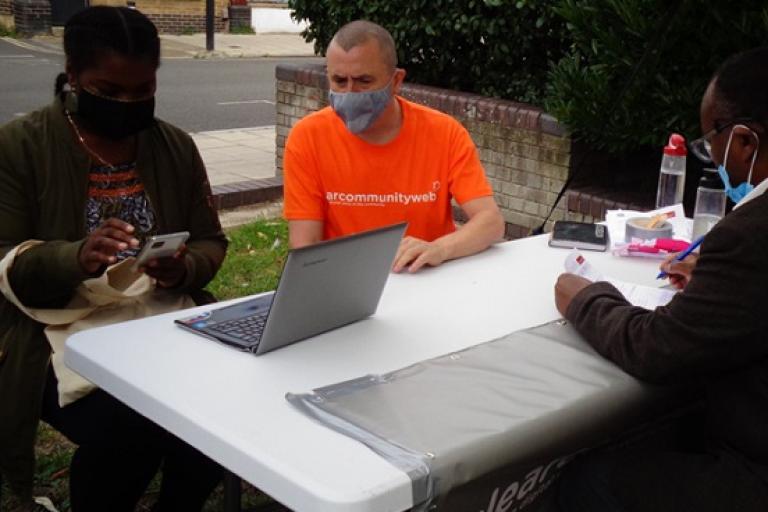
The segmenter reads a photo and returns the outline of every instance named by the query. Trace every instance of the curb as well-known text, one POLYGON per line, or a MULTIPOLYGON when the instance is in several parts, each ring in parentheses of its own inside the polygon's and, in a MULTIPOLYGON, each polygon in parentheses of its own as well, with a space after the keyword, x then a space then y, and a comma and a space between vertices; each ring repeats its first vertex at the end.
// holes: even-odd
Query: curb
POLYGON ((311 58, 316 56, 312 54, 286 54, 278 53, 274 54, 268 53, 256 53, 219 51, 215 50, 210 52, 204 50, 194 53, 190 52, 190 57, 171 57, 175 58, 214 59, 238 59, 261 58, 311 58))
POLYGON ((268 178, 249 180, 233 183, 213 186, 212 190, 214 206, 217 210, 222 210, 259 204, 282 199, 283 195, 283 181, 282 176, 268 178))

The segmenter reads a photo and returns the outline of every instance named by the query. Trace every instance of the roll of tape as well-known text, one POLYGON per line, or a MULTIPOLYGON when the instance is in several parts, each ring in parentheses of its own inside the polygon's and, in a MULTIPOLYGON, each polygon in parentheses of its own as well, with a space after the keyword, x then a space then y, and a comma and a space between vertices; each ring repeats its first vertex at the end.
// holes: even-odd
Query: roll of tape
POLYGON ((661 238, 672 238, 673 232, 673 227, 669 222, 664 221, 652 228, 646 227, 649 221, 648 218, 635 217, 627 220, 626 222, 625 241, 630 243, 633 238, 647 240, 661 238))

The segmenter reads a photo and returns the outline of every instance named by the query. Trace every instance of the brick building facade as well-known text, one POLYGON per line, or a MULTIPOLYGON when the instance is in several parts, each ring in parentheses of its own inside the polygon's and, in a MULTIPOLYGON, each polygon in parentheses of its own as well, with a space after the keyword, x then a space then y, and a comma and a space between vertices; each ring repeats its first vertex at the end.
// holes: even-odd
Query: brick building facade
POLYGON ((51 31, 52 18, 51 13, 51 4, 49 0, 11 0, 10 10, 12 11, 13 25, 14 30, 22 35, 49 34, 51 31))
MULTIPOLYGON (((150 18, 155 24, 160 32, 169 33, 198 32, 204 32, 206 20, 206 0, 134 0, 135 7, 150 18)), ((225 21, 229 0, 215 0, 215 31, 221 31, 225 30, 225 21)), ((126 0, 90 0, 90 5, 126 6, 126 0)))
POLYGON ((1 25, 9 29, 14 28, 13 7, 12 0, 0 0, 0 25, 1 25))
MULTIPOLYGON (((134 0, 134 6, 148 16, 155 24, 161 33, 205 32, 206 14, 206 0, 134 0)), ((19 12, 14 17, 14 0, 0 0, 0 23, 7 28, 13 28, 18 24, 19 12)), ((215 0, 215 31, 225 31, 228 12, 229 0, 215 0)), ((95 5, 127 6, 126 0, 90 0, 89 5, 95 5)), ((25 5, 23 10, 27 11, 32 8, 25 5)), ((50 17, 50 6, 47 11, 50 17)), ((52 23, 48 20, 48 27, 52 23)), ((25 19, 29 18, 28 14, 25 19)), ((50 0, 46 0, 49 4, 50 0)))

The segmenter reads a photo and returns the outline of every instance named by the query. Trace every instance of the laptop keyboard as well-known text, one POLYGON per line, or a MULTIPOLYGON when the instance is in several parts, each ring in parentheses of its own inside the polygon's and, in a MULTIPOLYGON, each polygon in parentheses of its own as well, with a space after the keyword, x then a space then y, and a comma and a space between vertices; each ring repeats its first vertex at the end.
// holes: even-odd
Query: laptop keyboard
POLYGON ((252 343, 258 342, 262 335, 268 312, 263 313, 227 321, 208 326, 209 330, 224 334, 252 343))

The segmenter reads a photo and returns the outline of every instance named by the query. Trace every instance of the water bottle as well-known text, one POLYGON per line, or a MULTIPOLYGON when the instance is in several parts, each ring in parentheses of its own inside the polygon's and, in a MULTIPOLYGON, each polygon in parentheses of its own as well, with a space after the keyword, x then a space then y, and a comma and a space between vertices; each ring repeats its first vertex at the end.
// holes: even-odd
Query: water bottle
POLYGON ((685 143, 685 139, 681 134, 673 133, 670 137, 667 146, 664 147, 657 193, 656 204, 656 208, 659 208, 676 204, 681 203, 683 199, 687 152, 685 143))
POLYGON ((694 210, 692 238, 694 240, 701 236, 705 235, 725 214, 726 202, 726 196, 723 184, 715 169, 704 169, 704 173, 699 183, 694 210))

